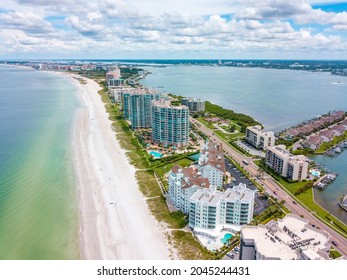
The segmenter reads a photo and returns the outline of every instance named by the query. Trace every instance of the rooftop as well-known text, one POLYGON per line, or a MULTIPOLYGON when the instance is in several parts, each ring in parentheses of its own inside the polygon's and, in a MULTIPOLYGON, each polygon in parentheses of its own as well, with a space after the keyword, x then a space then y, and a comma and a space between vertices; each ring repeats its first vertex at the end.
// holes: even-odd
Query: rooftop
POLYGON ((308 223, 308 221, 297 216, 290 214, 281 220, 271 222, 266 225, 252 226, 244 226, 241 231, 242 239, 253 239, 258 252, 265 256, 267 258, 276 258, 285 260, 296 259, 301 259, 305 256, 311 259, 329 259, 328 252, 330 249, 329 240, 330 238, 327 232, 322 231, 312 227, 308 223))
POLYGON ((170 171, 176 174, 182 173, 184 175, 181 179, 181 183, 182 189, 186 189, 191 187, 193 186, 197 186, 201 188, 209 188, 210 184, 207 178, 203 178, 199 172, 193 167, 181 167, 177 165, 174 166, 170 171))
POLYGON ((217 169, 224 173, 226 172, 225 166, 224 155, 222 147, 222 143, 208 142, 201 144, 201 151, 200 153, 201 155, 199 159, 199 165, 211 165, 217 169))
POLYGON ((238 184, 240 185, 233 188, 229 188, 224 192, 218 191, 213 188, 207 189, 201 189, 194 193, 191 198, 192 201, 198 201, 202 203, 208 204, 210 206, 216 206, 220 201, 233 202, 238 200, 242 202, 247 203, 254 197, 254 191, 247 188, 245 184, 238 184))
POLYGON ((184 105, 176 106, 171 105, 171 101, 167 99, 161 98, 163 99, 157 100, 153 100, 152 103, 153 106, 164 108, 180 109, 184 109, 189 110, 189 108, 188 107, 184 105))

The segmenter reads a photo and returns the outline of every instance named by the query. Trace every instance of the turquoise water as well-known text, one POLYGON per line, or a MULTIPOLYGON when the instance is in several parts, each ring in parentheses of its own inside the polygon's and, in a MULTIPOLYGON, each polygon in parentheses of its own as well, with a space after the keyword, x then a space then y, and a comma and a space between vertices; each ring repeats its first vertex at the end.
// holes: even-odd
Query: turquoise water
POLYGON ((56 75, 30 70, 0 66, 0 195, 0 259, 75 259, 79 257, 78 216, 71 151, 71 127, 75 109, 78 105, 74 92, 74 88, 67 79, 56 75))
POLYGON ((151 151, 150 154, 150 155, 154 155, 153 156, 158 158, 164 156, 160 153, 155 151, 151 151))
MULTIPOLYGON (((210 101, 226 108, 250 115, 264 124, 266 129, 277 131, 332 110, 347 110, 347 77, 333 76, 327 73, 287 70, 251 68, 217 67, 199 66, 176 66, 164 68, 150 67, 146 68, 153 73, 148 75, 141 83, 147 86, 157 87, 165 92, 191 97, 195 97, 210 101)), ((315 157, 314 160, 325 165, 332 170, 339 173, 337 180, 324 191, 315 191, 315 198, 322 206, 347 223, 347 212, 341 210, 338 204, 342 195, 347 193, 347 150, 336 157, 332 158, 324 156, 315 157)))
POLYGON ((195 154, 189 157, 191 159, 194 161, 198 161, 200 157, 200 153, 196 153, 198 154, 195 154))
POLYGON ((223 238, 222 237, 221 241, 223 244, 227 244, 230 239, 232 238, 232 234, 228 233, 226 234, 225 234, 223 238))

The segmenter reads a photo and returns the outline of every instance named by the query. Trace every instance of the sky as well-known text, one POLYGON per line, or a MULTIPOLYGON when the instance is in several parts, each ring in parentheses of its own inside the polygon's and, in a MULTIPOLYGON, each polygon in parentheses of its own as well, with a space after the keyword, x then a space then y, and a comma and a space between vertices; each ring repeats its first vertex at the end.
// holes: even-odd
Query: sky
POLYGON ((347 60, 347 1, 329 0, 87 0, 0 0, 0 59, 215 59, 336 59, 347 60))

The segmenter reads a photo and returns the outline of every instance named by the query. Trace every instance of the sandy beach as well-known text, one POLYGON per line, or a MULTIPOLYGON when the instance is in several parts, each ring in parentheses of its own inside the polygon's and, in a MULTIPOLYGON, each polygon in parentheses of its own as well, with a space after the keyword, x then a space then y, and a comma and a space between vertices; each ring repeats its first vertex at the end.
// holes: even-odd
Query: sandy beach
POLYGON ((162 229, 159 224, 149 212, 145 198, 139 190, 135 177, 135 168, 129 164, 125 154, 117 141, 101 99, 97 91, 101 88, 92 80, 82 77, 87 82, 84 86, 70 76, 78 89, 78 95, 81 101, 82 108, 78 109, 76 115, 73 134, 73 148, 80 213, 80 234, 83 259, 116 259, 120 260, 169 259, 168 245, 162 229))

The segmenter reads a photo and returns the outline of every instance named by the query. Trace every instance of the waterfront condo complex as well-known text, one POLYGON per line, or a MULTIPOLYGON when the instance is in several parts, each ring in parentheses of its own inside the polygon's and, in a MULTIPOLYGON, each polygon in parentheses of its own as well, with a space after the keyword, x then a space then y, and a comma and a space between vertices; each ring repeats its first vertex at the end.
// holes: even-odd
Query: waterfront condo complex
POLYGON ((169 173, 169 195, 172 201, 176 208, 182 211, 183 213, 188 214, 190 207, 190 203, 189 198, 200 188, 209 188, 210 184, 207 178, 203 178, 196 168, 190 167, 183 168, 176 165, 171 170, 169 173))
POLYGON ((205 111, 205 101, 198 99, 189 99, 185 98, 181 100, 182 104, 188 107, 190 111, 190 112, 194 113, 201 112, 205 111))
POLYGON ((275 137, 273 132, 271 131, 266 131, 268 132, 262 131, 262 130, 260 125, 254 125, 256 126, 251 126, 246 128, 246 141, 254 147, 260 149, 266 149, 266 147, 275 145, 275 137))
POLYGON ((135 89, 130 89, 124 92, 123 93, 123 108, 124 118, 130 122, 133 129, 145 128, 149 128, 152 124, 151 117, 151 100, 160 100, 161 94, 153 90, 147 88, 143 89, 137 88, 135 89))
POLYGON ((164 99, 159 100, 153 100, 151 109, 152 115, 152 141, 155 143, 161 144, 165 146, 171 146, 180 147, 188 145, 189 139, 189 108, 183 105, 181 106, 172 106, 170 100, 164 99))
POLYGON ((296 155, 298 156, 293 155, 288 151, 284 145, 276 145, 278 146, 267 147, 266 154, 266 165, 268 166, 283 177, 296 181, 301 181, 307 178, 308 172, 308 167, 310 160, 306 157, 302 155, 296 155))
POLYGON ((330 244, 329 243, 330 237, 328 233, 313 227, 309 225, 308 221, 300 217, 289 214, 281 220, 269 222, 267 225, 249 226, 243 226, 241 230, 240 260, 325 260, 329 259, 330 244))
POLYGON ((221 192, 212 187, 208 189, 198 189, 190 199, 189 226, 195 230, 204 229, 214 229, 219 226, 232 225, 243 225, 248 223, 252 220, 253 216, 254 200, 255 192, 247 188, 245 184, 240 184, 232 188, 228 188, 225 192, 221 192))
POLYGON ((210 184, 218 188, 222 187, 225 173, 226 172, 225 165, 224 155, 222 147, 222 143, 207 142, 201 144, 200 159, 199 157, 198 168, 201 175, 209 180, 210 184))
POLYGON ((120 86, 122 82, 121 77, 120 69, 116 66, 114 67, 110 67, 110 71, 106 73, 106 82, 107 86, 120 86))

